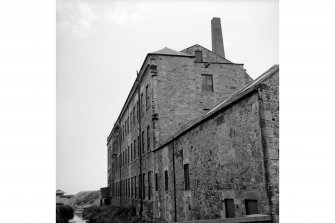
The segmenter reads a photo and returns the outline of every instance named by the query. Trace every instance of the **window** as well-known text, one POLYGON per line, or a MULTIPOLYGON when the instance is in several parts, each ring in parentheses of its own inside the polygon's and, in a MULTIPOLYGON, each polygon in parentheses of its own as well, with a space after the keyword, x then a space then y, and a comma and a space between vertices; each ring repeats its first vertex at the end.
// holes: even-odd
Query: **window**
POLYGON ((133 126, 132 120, 134 120, 132 118, 133 114, 131 110, 130 115, 130 128, 134 127, 133 126))
POLYGON ((142 176, 140 175, 138 175, 138 179, 139 183, 138 181, 139 188, 138 195, 139 195, 139 199, 143 198, 142 197, 142 190, 141 192, 142 186, 142 176))
POLYGON ((195 61, 198 62, 202 62, 203 60, 202 55, 202 51, 196 50, 195 53, 195 61))
POLYGON ((139 101, 137 101, 137 110, 136 114, 137 118, 137 122, 139 119, 139 101))
POLYGON ((133 179, 131 176, 130 181, 130 198, 133 198, 133 179))
POLYGON ((146 195, 145 191, 146 193, 145 182, 145 173, 143 173, 142 182, 143 180, 143 186, 142 190, 143 194, 143 201, 146 197, 146 195))
POLYGON ((159 174, 155 173, 155 190, 158 191, 158 175, 159 174))
POLYGON ((131 186, 130 182, 130 178, 128 178, 128 198, 131 198, 131 187, 129 186, 131 186))
POLYGON ((235 209, 234 200, 232 199, 225 199, 224 201, 225 205, 225 208, 226 218, 235 218, 235 209))
POLYGON ((133 144, 131 142, 131 157, 130 158, 132 162, 133 160, 133 144))
POLYGON ((135 175, 134 180, 135 189, 134 187, 135 191, 135 199, 137 199, 137 189, 136 178, 137 178, 135 175))
POLYGON ((125 155, 125 151, 123 151, 123 166, 125 166, 125 162, 126 156, 125 155))
POLYGON ((144 131, 142 131, 142 149, 141 147, 142 151, 141 150, 143 156, 144 153, 145 143, 145 138, 144 131))
POLYGON ((213 80, 212 75, 203 74, 202 77, 202 91, 213 92, 213 80))
POLYGON ((165 173, 165 191, 168 191, 168 171, 163 172, 165 173))
POLYGON ((122 138, 124 141, 124 134, 125 136, 124 131, 125 133, 124 128, 124 123, 122 126, 122 138))
POLYGON ((147 149, 149 152, 150 148, 150 126, 148 126, 147 129, 147 149))
POLYGON ((133 125, 134 127, 136 123, 135 120, 135 116, 136 118, 135 113, 135 105, 133 108, 133 125))
POLYGON ((141 114, 143 114, 143 92, 140 97, 140 99, 141 105, 139 106, 141 106, 140 111, 141 114))
POLYGON ((257 214, 258 214, 258 209, 257 200, 245 200, 246 214, 246 215, 257 214))
POLYGON ((128 135, 130 131, 128 130, 130 130, 129 125, 129 115, 127 118, 127 133, 128 135))
POLYGON ((151 193, 152 189, 151 182, 151 171, 149 171, 148 174, 148 200, 151 200, 151 193))
POLYGON ((190 190, 189 174, 189 164, 184 164, 184 176, 185 186, 185 190, 190 190))
POLYGON ((130 150, 128 145, 127 158, 127 164, 131 163, 130 162, 130 150))
POLYGON ((138 153, 138 157, 140 157, 141 150, 140 137, 139 135, 137 139, 138 139, 138 149, 137 147, 138 153))
POLYGON ((125 179, 124 183, 125 181, 125 198, 129 197, 128 196, 128 179, 125 179))
POLYGON ((149 91, 149 85, 147 85, 146 88, 146 108, 150 107, 149 106, 149 98, 150 100, 149 91))
POLYGON ((136 158, 136 138, 134 141, 134 156, 133 154, 134 157, 134 161, 136 158))

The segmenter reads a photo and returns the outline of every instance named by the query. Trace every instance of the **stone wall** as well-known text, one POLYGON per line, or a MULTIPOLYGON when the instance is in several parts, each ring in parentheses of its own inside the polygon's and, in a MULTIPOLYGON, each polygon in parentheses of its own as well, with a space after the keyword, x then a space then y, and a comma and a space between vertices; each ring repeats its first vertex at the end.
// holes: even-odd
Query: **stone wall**
POLYGON ((155 188, 155 201, 154 203, 155 217, 169 222, 174 221, 175 212, 174 205, 174 198, 175 200, 174 193, 174 182, 173 155, 173 151, 170 147, 170 145, 168 145, 156 152, 155 153, 155 174, 157 174, 157 178, 158 182, 157 181, 158 188, 155 188), (165 185, 165 170, 168 174, 168 190, 166 190, 165 185))
POLYGON ((178 221, 201 219, 210 219, 225 218, 225 214, 224 199, 234 199, 236 217, 246 216, 245 199, 254 199, 258 201, 258 209, 260 213, 266 214, 270 212, 269 207, 269 200, 267 196, 264 163, 261 140, 261 131, 259 123, 259 109, 258 96, 254 93, 226 110, 216 114, 214 117, 188 132, 175 141, 175 161, 176 169, 177 211, 178 221), (184 179, 183 165, 189 163, 190 179, 190 190, 185 190, 184 179))
POLYGON ((231 63, 230 61, 220 56, 205 48, 197 44, 193 46, 192 46, 181 51, 181 52, 185 53, 189 55, 195 55, 195 51, 199 50, 202 51, 203 58, 203 62, 209 62, 226 63, 231 63))
POLYGON ((250 82, 251 78, 247 75, 242 65, 230 64, 211 64, 207 66, 203 63, 194 62, 194 58, 182 57, 177 57, 159 56, 157 60, 158 68, 158 84, 157 88, 158 94, 157 102, 158 106, 158 131, 159 143, 163 142, 177 131, 184 125, 190 121, 201 116, 214 106, 250 82), (213 75, 213 84, 214 92, 208 92, 202 91, 202 74, 208 74, 213 75))
POLYGON ((267 176, 269 183, 269 194, 273 207, 271 214, 278 216, 279 214, 279 74, 277 73, 270 77, 260 85, 258 89, 260 105, 260 111, 262 134, 262 140, 264 149, 265 159, 265 165, 267 169, 267 176))

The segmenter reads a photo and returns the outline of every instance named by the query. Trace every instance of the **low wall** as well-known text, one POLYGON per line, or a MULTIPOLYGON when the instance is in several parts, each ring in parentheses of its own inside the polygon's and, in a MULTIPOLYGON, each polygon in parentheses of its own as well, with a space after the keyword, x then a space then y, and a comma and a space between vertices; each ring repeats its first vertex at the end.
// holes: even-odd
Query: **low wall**
POLYGON ((221 219, 203 220, 184 221, 181 223, 256 223, 260 222, 261 223, 272 223, 272 221, 271 216, 267 215, 248 215, 250 216, 243 217, 231 218, 221 219))

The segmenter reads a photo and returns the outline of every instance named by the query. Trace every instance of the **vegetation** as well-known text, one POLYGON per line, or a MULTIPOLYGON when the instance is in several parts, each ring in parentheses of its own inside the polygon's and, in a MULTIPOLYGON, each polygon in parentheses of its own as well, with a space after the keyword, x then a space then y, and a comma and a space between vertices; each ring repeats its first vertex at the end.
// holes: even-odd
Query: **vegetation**
POLYGON ((82 215, 84 219, 89 220, 89 223, 143 223, 158 223, 159 221, 153 219, 137 216, 136 217, 136 213, 135 208, 121 208, 110 206, 101 206, 103 207, 91 206, 93 207, 86 208, 83 213, 83 215, 82 215))
POLYGON ((79 206, 98 205, 99 205, 100 201, 100 191, 81 191, 69 199, 64 198, 63 200, 62 200, 65 205, 70 205, 74 207, 79 206))
POLYGON ((68 220, 72 219, 74 216, 74 210, 71 206, 67 205, 59 205, 61 206, 56 206, 56 223, 68 223, 68 220))

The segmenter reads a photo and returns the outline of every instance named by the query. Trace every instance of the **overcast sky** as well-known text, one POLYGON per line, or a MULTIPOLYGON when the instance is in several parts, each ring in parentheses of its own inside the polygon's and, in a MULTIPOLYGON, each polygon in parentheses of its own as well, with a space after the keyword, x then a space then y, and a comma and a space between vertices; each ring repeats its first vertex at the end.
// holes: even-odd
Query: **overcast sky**
POLYGON ((210 22, 213 17, 220 17, 221 21, 226 58, 236 63, 243 63, 244 67, 252 78, 256 78, 273 65, 279 63, 279 29, 278 0, 179 1, 123 1, 93 0, 57 0, 57 135, 57 189, 61 189, 71 195, 83 190, 97 190, 101 187, 107 186, 107 153, 106 140, 121 109, 136 77, 136 72, 140 67, 147 53, 166 47, 180 51, 195 44, 199 44, 211 50, 211 31, 210 22))

